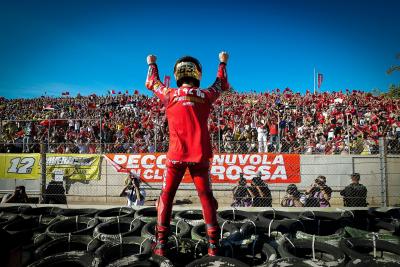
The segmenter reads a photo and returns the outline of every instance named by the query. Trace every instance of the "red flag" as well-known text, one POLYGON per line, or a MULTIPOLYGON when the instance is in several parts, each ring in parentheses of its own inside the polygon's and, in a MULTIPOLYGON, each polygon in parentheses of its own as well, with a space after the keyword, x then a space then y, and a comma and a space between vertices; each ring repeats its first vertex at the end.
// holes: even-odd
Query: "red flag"
POLYGON ((135 95, 138 95, 139 93, 138 89, 137 91, 136 89, 134 92, 135 95))
POLYGON ((323 81, 323 74, 319 73, 318 74, 318 88, 320 88, 323 81))
POLYGON ((115 90, 112 90, 111 93, 114 94, 116 93, 115 90))
POLYGON ((170 76, 164 76, 164 84, 168 89, 170 86, 170 76))

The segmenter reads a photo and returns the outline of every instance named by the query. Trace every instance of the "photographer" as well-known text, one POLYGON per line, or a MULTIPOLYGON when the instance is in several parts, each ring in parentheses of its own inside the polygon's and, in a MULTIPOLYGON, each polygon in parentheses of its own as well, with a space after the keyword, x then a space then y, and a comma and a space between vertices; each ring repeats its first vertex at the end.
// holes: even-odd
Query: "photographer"
POLYGON ((252 198, 252 206, 255 207, 271 207, 272 205, 272 196, 267 184, 261 179, 261 172, 258 172, 256 176, 252 179, 251 186, 249 189, 249 192, 252 198))
POLYGON ((314 183, 306 190, 306 193, 307 197, 304 206, 309 207, 330 207, 329 199, 331 198, 332 190, 330 187, 326 185, 326 177, 324 176, 318 176, 314 183))
POLYGON ((347 207, 366 207, 368 204, 366 200, 367 196, 367 188, 363 185, 359 183, 360 179, 360 174, 358 173, 353 173, 351 176, 351 184, 345 187, 340 193, 343 197, 344 206, 347 207))
POLYGON ((231 206, 234 207, 250 207, 252 203, 251 198, 250 192, 249 191, 249 187, 247 186, 245 178, 243 177, 243 173, 240 173, 240 177, 238 183, 238 185, 234 187, 233 192, 233 200, 234 200, 231 206))
POLYGON ((144 189, 140 187, 140 177, 136 174, 134 172, 130 172, 129 176, 128 177, 125 181, 126 186, 124 188, 120 194, 120 198, 121 197, 125 196, 127 199, 127 206, 131 207, 134 206, 143 206, 145 201, 146 193, 144 189))
POLYGON ((303 207, 304 205, 305 200, 305 196, 299 192, 297 187, 295 184, 291 184, 287 186, 286 193, 284 197, 281 202, 281 206, 284 207, 303 207))
POLYGON ((25 188, 24 186, 19 186, 15 187, 15 190, 13 194, 7 194, 3 196, 1 203, 28 203, 28 197, 26 193, 25 188))

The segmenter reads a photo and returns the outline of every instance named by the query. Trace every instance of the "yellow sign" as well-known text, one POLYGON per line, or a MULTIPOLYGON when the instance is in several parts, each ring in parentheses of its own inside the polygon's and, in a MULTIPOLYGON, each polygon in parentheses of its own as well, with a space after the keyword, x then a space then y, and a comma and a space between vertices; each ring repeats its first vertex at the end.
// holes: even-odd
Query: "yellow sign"
POLYGON ((0 178, 11 179, 38 179, 41 177, 40 158, 40 154, 37 153, 33 154, 10 154, 0 154, 0 178))
POLYGON ((47 179, 51 179, 53 177, 58 177, 62 176, 64 179, 79 180, 95 180, 99 179, 99 172, 101 159, 101 155, 85 154, 46 154, 46 175, 47 179))

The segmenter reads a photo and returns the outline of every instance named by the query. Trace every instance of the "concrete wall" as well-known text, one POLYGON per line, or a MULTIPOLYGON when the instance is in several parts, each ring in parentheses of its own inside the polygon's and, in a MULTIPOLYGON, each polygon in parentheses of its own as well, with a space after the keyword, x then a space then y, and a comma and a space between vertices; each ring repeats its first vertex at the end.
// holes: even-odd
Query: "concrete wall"
MULTIPOLYGON (((358 171, 361 175, 361 183, 365 185, 368 189, 368 200, 371 205, 381 206, 381 187, 380 160, 378 156, 334 155, 330 156, 318 155, 301 155, 301 181, 297 186, 302 190, 308 187, 315 179, 319 175, 323 175, 327 177, 327 183, 334 191, 331 201, 332 206, 342 206, 343 204, 339 191, 350 183, 350 174, 358 171)), ((127 174, 118 173, 104 157, 101 164, 101 179, 97 181, 79 182, 72 183, 69 192, 69 201, 81 203, 100 203, 123 204, 125 199, 118 197, 127 174)), ((400 205, 400 156, 388 156, 387 161, 388 193, 389 205, 400 205)), ((40 187, 40 180, 20 180, 0 179, 0 193, 14 189, 16 185, 25 185, 29 194, 39 193, 40 187)), ((232 202, 232 189, 235 184, 214 184, 213 187, 215 195, 221 205, 226 206, 232 202)), ((198 198, 193 184, 181 184, 176 196, 176 200, 188 199, 194 204, 199 204, 198 198)), ((280 200, 283 196, 287 184, 271 184, 270 188, 273 192, 273 199, 274 206, 279 206, 280 200)), ((148 195, 149 205, 153 204, 160 191, 161 183, 153 184, 148 185, 144 184, 148 195)))

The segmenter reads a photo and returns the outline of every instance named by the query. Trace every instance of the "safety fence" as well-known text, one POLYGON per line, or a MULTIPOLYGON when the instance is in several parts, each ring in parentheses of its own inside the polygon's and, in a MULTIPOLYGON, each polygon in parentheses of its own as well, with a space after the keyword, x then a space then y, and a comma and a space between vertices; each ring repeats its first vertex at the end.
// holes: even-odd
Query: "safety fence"
MULTIPOLYGON (((210 174, 214 195, 221 206, 239 206, 332 206, 336 207, 349 206, 394 206, 400 204, 400 156, 387 154, 386 140, 381 139, 377 155, 303 155, 291 153, 216 153, 210 163, 210 174), (353 177, 366 187, 352 185, 352 174, 357 174, 353 177), (242 173, 244 180, 239 180, 242 173)), ((126 204, 126 195, 130 193, 129 188, 124 191, 130 171, 135 172, 141 179, 140 187, 145 191, 145 205, 154 205, 161 190, 165 173, 166 153, 140 153, 113 151, 94 154, 64 153, 48 153, 48 146, 44 143, 38 146, 42 153, 0 153, 0 195, 14 196, 18 186, 25 186, 28 197, 34 202, 58 203, 64 201, 75 204, 126 204)), ((187 171, 175 197, 175 203, 200 206, 195 187, 187 171)))

